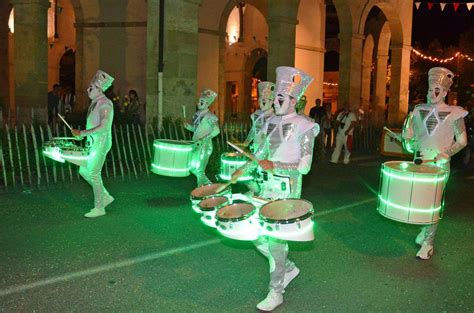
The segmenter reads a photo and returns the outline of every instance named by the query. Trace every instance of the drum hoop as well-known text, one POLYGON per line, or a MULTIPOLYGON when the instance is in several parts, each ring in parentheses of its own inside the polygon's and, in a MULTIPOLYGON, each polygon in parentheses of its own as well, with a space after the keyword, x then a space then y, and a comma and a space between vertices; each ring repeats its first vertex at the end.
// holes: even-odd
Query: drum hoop
MULTIPOLYGON (((223 190, 218 193, 205 196, 193 196, 191 191, 190 198, 192 200, 203 200, 210 197, 217 196, 221 196, 226 194, 231 191, 231 186, 228 186, 223 190)), ((193 191, 196 189, 200 188, 205 186, 216 185, 215 183, 210 183, 212 184, 206 184, 198 187, 192 190, 193 191)))
POLYGON ((213 195, 214 196, 210 196, 203 199, 198 204, 199 207, 201 211, 212 211, 217 210, 228 205, 229 205, 229 200, 227 197, 223 196, 219 196, 213 195), (225 198, 226 200, 226 201, 216 206, 210 207, 203 207, 201 206, 201 202, 208 199, 212 199, 210 198, 225 198))
MULTIPOLYGON (((248 202, 241 202, 243 203, 251 205, 253 207, 252 211, 239 217, 231 218, 223 218, 218 216, 218 214, 216 214, 215 218, 217 221, 224 222, 237 222, 248 219, 251 216, 256 213, 256 207, 252 204, 248 202)), ((238 204, 239 203, 235 204, 230 204, 220 209, 222 209, 228 206, 234 206, 238 204)))
POLYGON ((286 199, 280 199, 271 201, 261 207, 259 214, 259 218, 265 222, 269 223, 270 224, 290 224, 310 218, 314 215, 314 209, 312 204, 310 201, 303 199, 292 198, 288 198, 286 199), (274 219, 263 216, 261 212, 264 207, 272 203, 284 201, 286 200, 296 200, 308 203, 311 205, 311 209, 306 213, 301 216, 289 219, 274 219))

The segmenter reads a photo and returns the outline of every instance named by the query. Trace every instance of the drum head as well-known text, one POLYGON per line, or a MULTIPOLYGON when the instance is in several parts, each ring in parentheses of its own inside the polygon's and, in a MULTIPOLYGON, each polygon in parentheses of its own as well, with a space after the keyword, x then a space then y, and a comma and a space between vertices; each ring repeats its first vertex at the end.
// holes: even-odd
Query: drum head
POLYGON ((260 213, 260 217, 264 220, 268 222, 291 223, 298 219, 302 220, 312 216, 313 212, 313 206, 309 201, 297 199, 284 199, 270 202, 261 207, 260 213))
POLYGON ((218 210, 216 215, 216 219, 223 222, 228 221, 238 221, 243 220, 249 217, 255 213, 256 207, 249 203, 238 203, 236 204, 228 205, 218 210))
MULTIPOLYGON (((211 196, 216 194, 217 190, 222 189, 220 188, 226 184, 207 184, 209 185, 204 185, 196 188, 191 192, 191 196, 194 198, 201 198, 211 196)), ((227 190, 227 188, 223 190, 223 191, 227 190)))
POLYGON ((425 164, 417 165, 413 162, 401 161, 390 161, 384 163, 383 166, 387 168, 396 172, 405 173, 410 173, 421 174, 429 176, 437 176, 445 174, 445 170, 437 166, 433 165, 423 165, 425 164))
POLYGON ((217 196, 219 197, 211 197, 201 200, 198 205, 202 211, 212 211, 220 207, 227 205, 229 201, 227 197, 221 196, 217 196))

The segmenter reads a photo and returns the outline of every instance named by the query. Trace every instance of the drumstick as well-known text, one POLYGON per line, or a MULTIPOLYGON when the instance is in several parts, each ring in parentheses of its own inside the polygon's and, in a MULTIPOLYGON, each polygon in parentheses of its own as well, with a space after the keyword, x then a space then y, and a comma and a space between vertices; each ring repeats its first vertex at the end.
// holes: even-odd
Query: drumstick
POLYGON ((386 127, 384 127, 384 130, 386 130, 392 138, 396 139, 396 140, 401 142, 402 141, 401 136, 402 135, 398 135, 388 128, 386 127))
POLYGON ((228 141, 227 140, 227 144, 233 148, 237 151, 241 153, 250 159, 256 162, 259 162, 259 160, 252 154, 245 151, 234 144, 228 141))
POLYGON ((62 114, 57 113, 57 114, 67 127, 72 131, 72 128, 61 115, 62 114))
MULTIPOLYGON (((224 190, 233 183, 231 179, 228 183, 226 183, 217 189, 215 193, 217 194, 224 190)), ((235 171, 238 171, 246 166, 246 164, 244 164, 235 171)), ((244 174, 244 171, 241 171, 241 174, 235 177, 237 178, 237 179, 244 174)), ((235 172, 234 173, 235 175, 235 172)))

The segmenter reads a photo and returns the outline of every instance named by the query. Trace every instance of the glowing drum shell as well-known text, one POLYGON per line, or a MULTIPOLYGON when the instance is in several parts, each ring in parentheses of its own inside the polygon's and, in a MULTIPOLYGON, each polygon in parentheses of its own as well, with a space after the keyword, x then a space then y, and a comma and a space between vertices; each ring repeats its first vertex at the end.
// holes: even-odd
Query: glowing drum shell
POLYGON ((75 164, 79 166, 87 166, 88 158, 90 151, 89 152, 89 147, 83 147, 75 145, 67 145, 61 148, 61 157, 65 160, 71 163, 75 164))
POLYGON ((54 160, 63 163, 66 161, 61 157, 61 146, 62 141, 56 140, 52 140, 48 141, 43 144, 43 154, 48 157, 54 160))
POLYGON ((260 225, 260 233, 278 239, 293 241, 310 241, 314 240, 313 224, 312 217, 314 215, 314 211, 312 203, 306 200, 298 199, 282 199, 269 202, 261 207, 259 215, 260 225))
POLYGON ((436 223, 441 219, 443 203, 443 195, 447 174, 445 170, 439 167, 432 165, 416 165, 412 162, 390 161, 382 165, 378 207, 377 209, 380 214, 390 219, 410 224, 431 224, 436 223))
POLYGON ((198 204, 199 209, 203 215, 201 219, 205 224, 211 227, 216 227, 215 222, 215 217, 217 210, 226 206, 230 204, 231 200, 225 196, 211 196, 201 200, 198 204))
POLYGON ((218 210, 215 217, 217 229, 222 235, 228 238, 238 240, 256 240, 258 237, 258 228, 257 209, 253 204, 246 202, 241 202, 239 203, 234 203, 226 206, 218 210))
POLYGON ((200 186, 192 190, 190 198, 192 204, 192 208, 198 213, 203 213, 199 207, 199 203, 206 198, 220 196, 230 197, 232 191, 230 186, 228 186, 224 189, 218 192, 217 191, 222 188, 225 184, 208 184, 206 185, 200 186))
MULTIPOLYGON (((220 171, 219 175, 220 179, 227 181, 231 179, 231 177, 235 171, 245 164, 249 159, 241 153, 231 152, 226 152, 221 155, 220 160, 220 171)), ((250 175, 250 171, 246 171, 238 180, 241 181, 246 181, 254 178, 250 175)))
POLYGON ((193 146, 192 142, 186 141, 160 139, 154 140, 154 156, 151 168, 152 172, 159 175, 174 177, 184 177, 190 175, 191 161, 193 146))

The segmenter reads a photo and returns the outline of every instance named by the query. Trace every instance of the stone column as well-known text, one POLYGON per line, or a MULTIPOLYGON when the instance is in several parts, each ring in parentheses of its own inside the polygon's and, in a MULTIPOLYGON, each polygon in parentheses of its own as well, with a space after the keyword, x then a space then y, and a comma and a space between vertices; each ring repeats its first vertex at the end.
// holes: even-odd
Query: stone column
MULTIPOLYGON (((9 102, 9 66, 8 53, 9 49, 8 38, 9 31, 8 24, 9 15, 11 10, 11 6, 8 1, 1 1, 0 4, 0 115, 3 108, 3 117, 6 117, 2 120, 6 123, 6 120, 9 102)), ((0 116, 0 120, 3 118, 0 116)), ((4 125, 0 125, 0 129, 1 127, 4 125)))
POLYGON ((147 55, 146 78, 146 124, 158 122, 158 78, 159 46, 159 0, 148 0, 147 5, 147 55))
POLYGON ((190 118, 195 110, 196 98, 198 55, 198 24, 199 0, 166 0, 165 5, 164 42, 163 105, 163 118, 170 117, 174 119, 182 117, 182 105, 186 106, 187 117, 190 118))
POLYGON ((385 103, 386 92, 387 80, 387 65, 389 56, 384 54, 378 53, 376 63, 375 84, 373 101, 372 105, 376 116, 376 120, 378 125, 382 125, 384 123, 385 103))
POLYGON ((34 110, 34 120, 41 122, 47 122, 48 64, 47 18, 47 11, 50 5, 48 0, 10 0, 14 7, 15 11, 14 55, 15 73, 15 99, 17 110, 18 122, 25 123, 32 123, 32 110, 34 110))
POLYGON ((272 0, 271 6, 269 4, 268 24, 269 30, 267 78, 270 81, 275 81, 276 76, 275 69, 279 66, 294 66, 295 62, 295 42, 296 36, 297 10, 299 1, 293 0, 272 0))
POLYGON ((339 84, 338 107, 342 106, 344 102, 348 102, 351 109, 354 110, 358 109, 360 103, 361 85, 362 51, 364 36, 360 34, 355 34, 347 35, 340 33, 340 50, 339 73, 339 84))
POLYGON ((372 65, 369 60, 365 60, 362 65, 362 70, 361 91, 361 104, 363 105, 364 109, 368 109, 370 102, 370 95, 371 77, 371 73, 372 65))
POLYGON ((401 46, 391 46, 391 70, 390 93, 388 123, 389 127, 401 127, 408 111, 409 80, 411 46, 405 45, 401 46))

